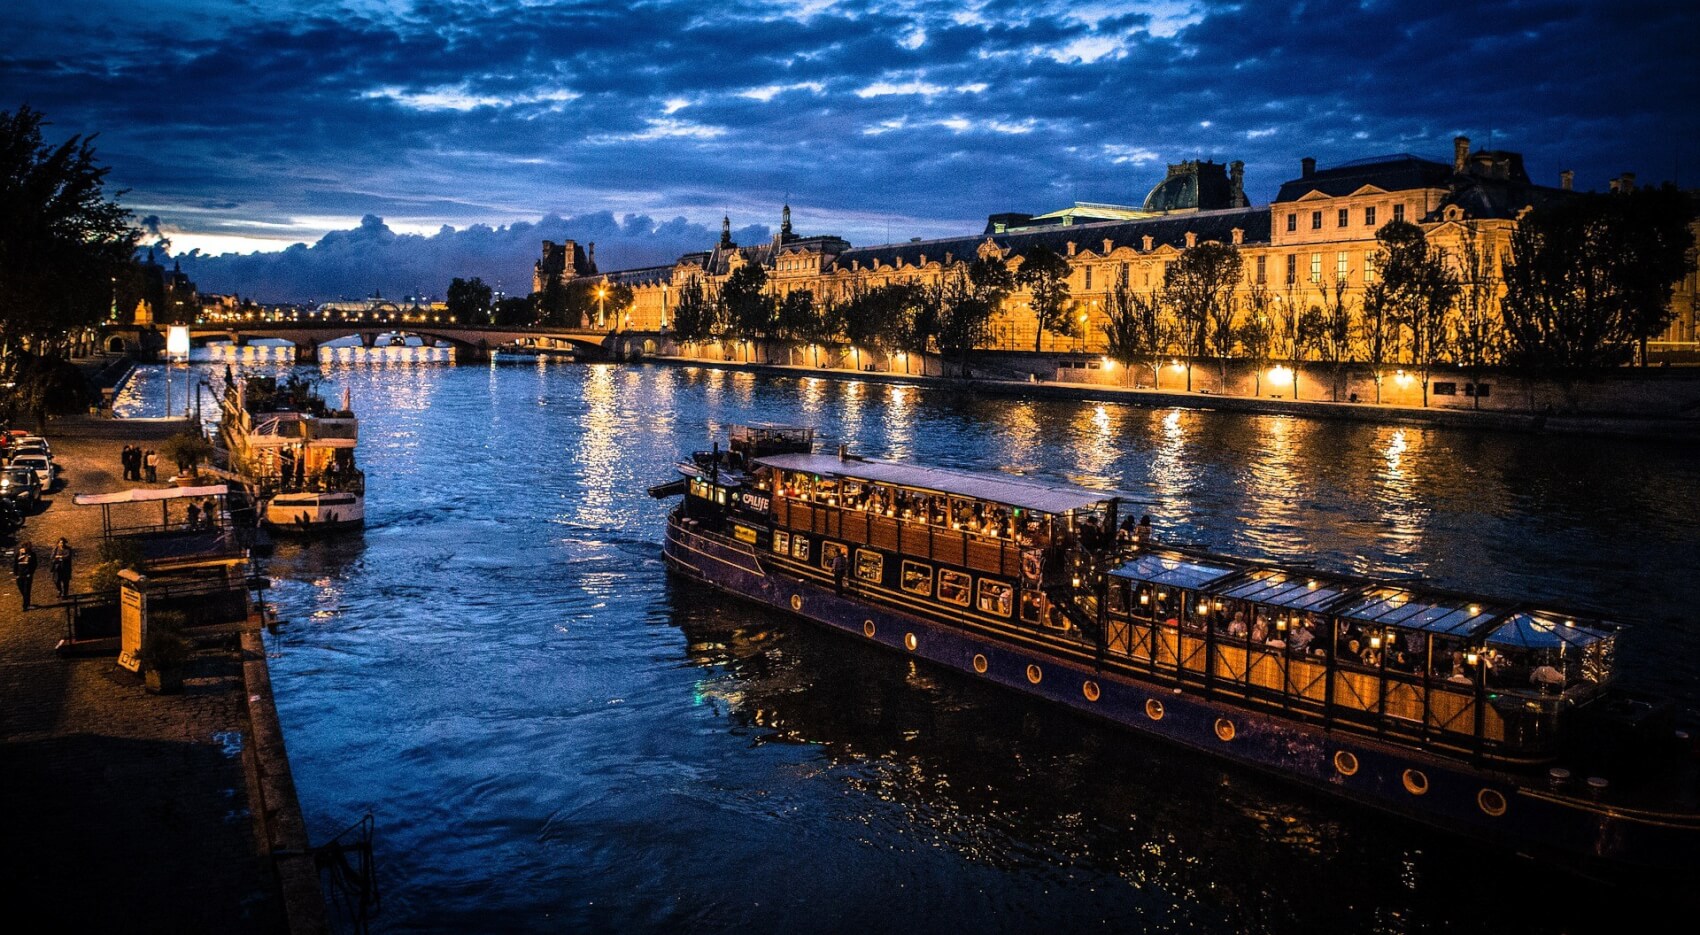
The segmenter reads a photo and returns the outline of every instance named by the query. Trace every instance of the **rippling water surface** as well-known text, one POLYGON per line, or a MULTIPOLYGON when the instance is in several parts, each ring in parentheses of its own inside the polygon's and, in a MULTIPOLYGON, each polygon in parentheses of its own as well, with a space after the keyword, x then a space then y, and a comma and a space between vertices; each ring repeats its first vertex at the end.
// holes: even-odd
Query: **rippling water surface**
MULTIPOLYGON (((345 355, 322 366, 333 394, 348 386, 363 422, 360 456, 368 476, 368 528, 358 536, 279 548, 269 565, 284 626, 270 643, 273 676, 299 791, 316 841, 373 811, 387 929, 1018 931, 1551 932, 1607 929, 1618 910, 1646 911, 1646 898, 1552 872, 1091 723, 729 600, 665 574, 658 552, 666 506, 645 496, 677 457, 749 419, 809 423, 861 453, 1118 487, 1147 495, 1159 536, 1250 556, 1315 560, 1321 567, 1425 576, 1449 587, 1599 605, 1641 625, 1625 655, 1630 680, 1700 704, 1700 650, 1690 585, 1700 561, 1700 464, 1682 448, 1581 439, 1499 435, 1102 404, 993 399, 939 389, 660 367, 556 364, 461 367, 345 355)), ((131 387, 132 400, 154 399, 157 367, 131 387)))

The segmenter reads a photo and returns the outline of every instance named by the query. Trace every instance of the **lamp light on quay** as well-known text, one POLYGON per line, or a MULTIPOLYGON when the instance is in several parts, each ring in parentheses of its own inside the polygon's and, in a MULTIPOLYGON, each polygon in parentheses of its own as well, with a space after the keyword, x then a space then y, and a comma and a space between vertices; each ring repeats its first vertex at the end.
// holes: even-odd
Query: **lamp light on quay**
POLYGON ((187 359, 190 351, 190 335, 187 327, 182 325, 174 325, 169 328, 167 338, 167 350, 168 356, 174 359, 187 359))

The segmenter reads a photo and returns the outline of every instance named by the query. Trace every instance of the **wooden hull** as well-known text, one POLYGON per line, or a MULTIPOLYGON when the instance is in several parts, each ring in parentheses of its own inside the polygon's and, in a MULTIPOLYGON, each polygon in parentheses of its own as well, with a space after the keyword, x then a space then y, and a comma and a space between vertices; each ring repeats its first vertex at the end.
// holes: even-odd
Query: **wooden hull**
POLYGON ((663 553, 670 568, 728 593, 800 617, 886 649, 925 660, 1119 726, 1433 826, 1570 864, 1632 866, 1663 872, 1700 865, 1700 815, 1630 809, 1550 790, 1528 779, 1403 747, 1368 735, 1248 709, 1223 699, 1205 696, 1088 659, 1068 658, 1033 640, 1024 641, 952 625, 780 571, 776 563, 746 543, 705 531, 675 513, 669 522, 663 553))

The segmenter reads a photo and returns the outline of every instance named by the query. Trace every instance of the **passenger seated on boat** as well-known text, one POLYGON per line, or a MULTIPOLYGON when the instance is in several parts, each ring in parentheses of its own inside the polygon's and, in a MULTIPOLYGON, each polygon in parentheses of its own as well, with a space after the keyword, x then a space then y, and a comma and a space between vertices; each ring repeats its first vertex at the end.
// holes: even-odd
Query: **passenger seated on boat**
POLYGON ((1563 689, 1565 682, 1565 678, 1562 672, 1550 665, 1540 665, 1531 670, 1529 680, 1532 685, 1544 691, 1559 691, 1563 689))
POLYGON ((1261 615, 1258 615, 1251 628, 1249 636, 1252 642, 1261 644, 1267 641, 1269 634, 1269 628, 1266 618, 1261 615))
POLYGON ((1245 639, 1248 634, 1248 630, 1243 611, 1236 611, 1233 617, 1228 624, 1226 633, 1230 637, 1241 639, 1245 639))
POLYGON ((1316 636, 1307 623, 1293 630, 1288 641, 1288 646, 1295 651, 1304 653, 1316 636))

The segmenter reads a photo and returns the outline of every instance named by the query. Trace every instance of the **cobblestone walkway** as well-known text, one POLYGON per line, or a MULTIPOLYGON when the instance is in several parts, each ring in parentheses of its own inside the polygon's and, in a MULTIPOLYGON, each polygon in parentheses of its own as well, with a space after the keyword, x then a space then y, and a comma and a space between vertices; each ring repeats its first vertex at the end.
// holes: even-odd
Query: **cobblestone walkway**
MULTIPOLYGON (((285 929, 274 876, 262 852, 243 760, 249 726, 239 650, 202 650, 192 661, 181 695, 148 695, 139 678, 119 668, 113 656, 61 660, 52 649, 65 632, 46 562, 53 544, 64 535, 79 549, 73 592, 84 587, 98 550, 100 510, 72 506, 72 494, 122 489, 117 451, 136 440, 134 426, 101 436, 98 424, 78 435, 48 433, 66 481, 23 532, 41 557, 34 590, 35 609, 25 614, 8 566, 0 584, 0 794, 6 843, 0 874, 11 915, 57 931, 274 932, 285 929)), ((156 442, 167 430, 152 425, 156 442)))

